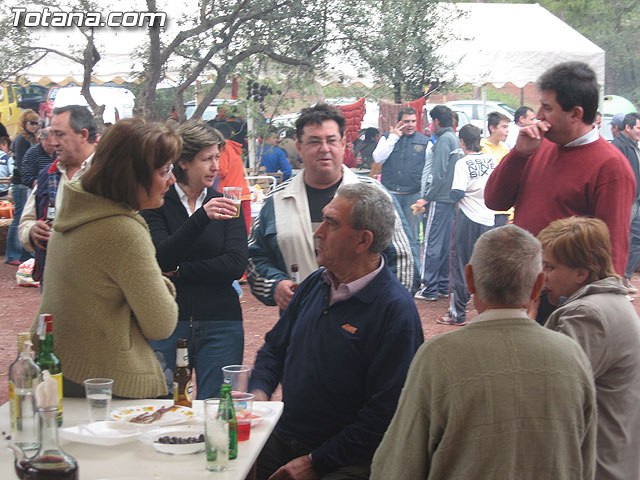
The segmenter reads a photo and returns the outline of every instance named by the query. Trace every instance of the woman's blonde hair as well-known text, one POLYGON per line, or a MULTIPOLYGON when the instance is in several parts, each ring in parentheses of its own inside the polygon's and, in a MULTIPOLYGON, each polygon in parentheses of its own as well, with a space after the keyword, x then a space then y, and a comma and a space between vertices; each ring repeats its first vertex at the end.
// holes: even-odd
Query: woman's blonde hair
POLYGON ((559 219, 552 222, 537 235, 544 249, 550 252, 554 259, 559 263, 571 268, 586 268, 589 272, 588 284, 607 277, 619 277, 614 270, 611 255, 611 245, 609 231, 605 223, 599 219, 573 216, 569 218, 559 219))
POLYGON ((224 136, 216 129, 203 122, 195 121, 187 121, 179 126, 176 131, 182 139, 182 149, 179 157, 174 164, 174 174, 178 182, 182 184, 186 184, 187 180, 185 172, 179 162, 190 163, 200 151, 214 145, 218 145, 220 150, 223 150, 226 143, 224 136))
POLYGON ((28 131, 26 128, 26 124, 29 122, 39 122, 40 120, 38 113, 31 109, 26 109, 21 114, 19 122, 18 133, 23 135, 27 139, 33 143, 37 143, 37 135, 28 131))

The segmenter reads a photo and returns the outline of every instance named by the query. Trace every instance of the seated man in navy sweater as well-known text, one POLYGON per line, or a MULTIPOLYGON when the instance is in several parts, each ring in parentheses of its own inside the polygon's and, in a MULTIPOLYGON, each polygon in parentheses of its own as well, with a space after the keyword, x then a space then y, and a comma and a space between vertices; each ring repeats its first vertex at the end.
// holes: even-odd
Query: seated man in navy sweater
POLYGON ((258 400, 267 400, 281 381, 284 404, 283 415, 258 459, 258 479, 369 478, 371 459, 393 415, 412 358, 424 339, 418 313, 411 295, 390 270, 382 252, 389 243, 394 230, 394 206, 388 193, 371 185, 357 183, 340 186, 336 196, 323 210, 324 220, 315 233, 318 261, 324 267, 311 274, 299 287, 277 324, 266 336, 264 345, 258 353, 249 388, 258 400))

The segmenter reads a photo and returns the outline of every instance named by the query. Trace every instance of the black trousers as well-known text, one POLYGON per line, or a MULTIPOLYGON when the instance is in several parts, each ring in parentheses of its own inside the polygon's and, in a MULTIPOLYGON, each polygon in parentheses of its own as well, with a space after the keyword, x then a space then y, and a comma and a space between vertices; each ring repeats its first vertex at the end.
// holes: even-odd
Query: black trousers
MULTIPOLYGON (((265 480, 282 466, 292 460, 301 456, 308 455, 312 450, 310 447, 296 440, 286 440, 276 433, 272 432, 257 460, 257 480, 265 480)), ((360 464, 343 467, 335 471, 322 476, 322 480, 368 480, 370 473, 370 464, 360 464)))

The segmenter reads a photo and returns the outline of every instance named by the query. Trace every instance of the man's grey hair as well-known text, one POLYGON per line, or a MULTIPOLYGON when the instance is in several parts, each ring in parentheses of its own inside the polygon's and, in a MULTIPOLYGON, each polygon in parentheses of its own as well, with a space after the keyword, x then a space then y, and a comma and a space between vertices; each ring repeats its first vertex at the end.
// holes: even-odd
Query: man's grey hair
POLYGON ((95 143, 96 141, 98 131, 96 122, 90 110, 86 106, 78 105, 68 105, 61 107, 55 108, 52 113, 52 117, 58 115, 68 112, 70 113, 69 120, 69 124, 72 130, 77 134, 81 132, 85 128, 88 132, 88 143, 95 143))
POLYGON ((39 132, 40 139, 43 141, 47 139, 49 135, 50 131, 50 128, 48 127, 41 129, 39 132))
POLYGON ((541 244, 535 237, 525 230, 513 224, 493 229, 485 233, 476 241, 470 263, 472 267, 474 282, 478 297, 487 304, 505 306, 516 306, 528 304, 535 281, 542 270, 541 244))
POLYGON ((368 230, 372 232, 374 239, 370 248, 371 252, 379 253, 386 249, 391 241, 395 225, 395 209, 389 194, 380 187, 362 182, 342 185, 337 192, 337 196, 354 201, 349 220, 351 227, 357 230, 368 230))

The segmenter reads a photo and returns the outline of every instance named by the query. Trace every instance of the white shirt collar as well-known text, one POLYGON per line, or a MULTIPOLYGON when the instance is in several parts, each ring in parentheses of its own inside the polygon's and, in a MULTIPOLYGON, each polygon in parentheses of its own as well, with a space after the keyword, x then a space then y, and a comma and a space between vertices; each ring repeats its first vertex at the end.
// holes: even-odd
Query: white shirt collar
POLYGON ((385 260, 383 255, 380 255, 381 262, 378 268, 366 275, 347 284, 340 283, 337 288, 335 288, 329 271, 325 269, 322 274, 322 278, 330 285, 330 298, 329 305, 346 300, 354 296, 368 285, 378 275, 385 265, 385 260))
POLYGON ((74 174, 71 179, 67 178, 67 169, 65 165, 59 162, 57 164, 57 168, 63 175, 67 180, 75 180, 81 178, 84 173, 90 166, 94 155, 94 152, 90 156, 85 159, 78 170, 74 174))
POLYGON ((599 131, 594 125, 593 128, 586 134, 562 146, 569 147, 585 145, 592 143, 598 140, 599 136, 600 136, 599 131))
POLYGON ((188 197, 187 195, 177 182, 173 184, 181 202, 185 208, 189 216, 190 216, 203 205, 204 200, 206 197, 207 189, 203 189, 197 198, 195 204, 195 208, 192 212, 189 205, 188 197))

